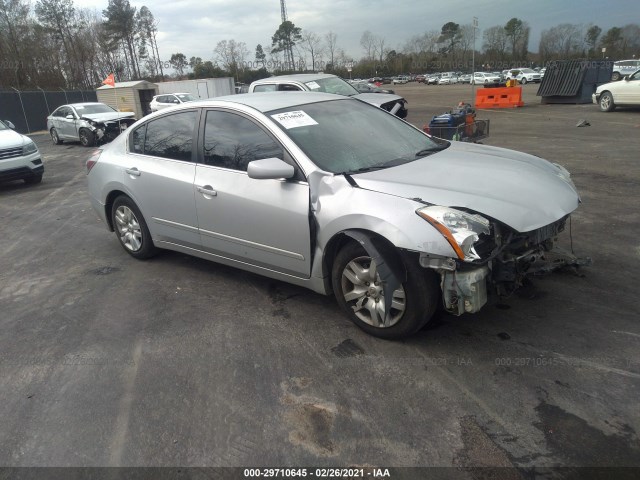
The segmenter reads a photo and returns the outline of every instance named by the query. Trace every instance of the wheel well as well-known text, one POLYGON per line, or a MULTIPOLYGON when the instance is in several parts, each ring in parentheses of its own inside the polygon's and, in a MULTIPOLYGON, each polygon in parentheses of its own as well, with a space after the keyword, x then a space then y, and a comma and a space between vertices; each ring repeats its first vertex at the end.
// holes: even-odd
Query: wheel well
MULTIPOLYGON (((322 267, 326 290, 330 294, 333 290, 331 274, 335 258, 340 250, 348 243, 360 243, 344 231, 331 238, 324 249, 322 267)), ((384 237, 372 231, 357 229, 352 231, 363 234, 369 238, 371 242, 375 244, 379 251, 384 252, 385 255, 391 255, 396 262, 395 263, 404 269, 404 259, 412 253, 400 250, 388 240, 384 237)))
POLYGON ((130 198, 127 194, 123 192, 118 190, 114 190, 108 194, 105 204, 105 215, 110 231, 114 231, 114 228, 112 220, 112 210, 113 204, 116 198, 120 196, 124 196, 130 198))

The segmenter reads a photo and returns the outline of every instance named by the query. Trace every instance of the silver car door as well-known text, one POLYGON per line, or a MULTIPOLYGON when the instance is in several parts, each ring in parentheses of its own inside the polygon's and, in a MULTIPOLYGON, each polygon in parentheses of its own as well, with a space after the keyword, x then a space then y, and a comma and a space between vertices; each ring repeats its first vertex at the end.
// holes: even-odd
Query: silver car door
POLYGON ((59 128, 57 128, 60 138, 75 140, 78 140, 76 129, 76 116, 74 110, 70 107, 65 107, 64 110, 59 118, 59 128), (73 116, 73 119, 68 119, 67 116, 69 115, 73 116))
POLYGON ((309 278, 311 265, 310 257, 309 186, 298 170, 294 179, 262 180, 249 178, 246 172, 248 163, 254 160, 276 157, 293 162, 281 145, 257 123, 238 114, 220 110, 208 110, 203 118, 200 135, 199 162, 196 167, 195 194, 199 226, 203 248, 211 253, 294 276, 309 278))
POLYGON ((197 220, 194 201, 193 183, 195 174, 194 136, 199 112, 195 109, 158 117, 141 125, 130 133, 128 149, 125 162, 124 183, 135 196, 134 200, 142 212, 154 240, 169 242, 200 249, 200 238, 197 228, 197 220))

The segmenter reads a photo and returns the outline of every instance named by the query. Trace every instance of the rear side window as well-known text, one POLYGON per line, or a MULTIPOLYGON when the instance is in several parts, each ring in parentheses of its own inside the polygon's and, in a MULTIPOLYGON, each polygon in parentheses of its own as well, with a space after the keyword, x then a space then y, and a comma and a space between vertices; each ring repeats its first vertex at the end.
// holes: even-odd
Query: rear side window
POLYGON ((274 84, 268 84, 264 85, 256 85, 254 88, 254 92, 269 92, 276 91, 276 85, 274 84))
POLYGON ((145 123, 132 132, 130 139, 130 152, 175 160, 192 161, 193 149, 193 139, 196 120, 196 111, 189 111, 164 116, 145 123))
POLYGON ((300 91, 303 90, 299 87, 295 85, 287 84, 282 84, 278 86, 278 91, 300 91))

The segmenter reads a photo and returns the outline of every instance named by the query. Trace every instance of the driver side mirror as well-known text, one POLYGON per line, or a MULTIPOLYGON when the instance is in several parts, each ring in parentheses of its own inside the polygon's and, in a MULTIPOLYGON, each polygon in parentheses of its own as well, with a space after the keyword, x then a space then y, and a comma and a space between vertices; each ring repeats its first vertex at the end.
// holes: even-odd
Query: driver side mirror
POLYGON ((68 120, 73 120, 76 118, 71 114, 67 114, 65 118, 68 120))
POLYGON ((247 172, 249 178, 258 179, 286 179, 294 177, 294 167, 291 165, 278 158, 268 158, 254 161, 248 163, 247 172))
POLYGON ((6 120, 3 122, 11 129, 15 130, 15 125, 11 122, 12 121, 6 120))

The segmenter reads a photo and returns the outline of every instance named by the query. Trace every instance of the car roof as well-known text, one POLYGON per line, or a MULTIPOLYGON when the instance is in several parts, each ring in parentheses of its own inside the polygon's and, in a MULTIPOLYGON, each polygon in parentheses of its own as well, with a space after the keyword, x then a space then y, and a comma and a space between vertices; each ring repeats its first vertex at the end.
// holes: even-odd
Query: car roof
POLYGON ((74 107, 94 105, 105 105, 104 103, 100 102, 82 102, 80 103, 75 103, 62 105, 59 107, 57 108, 66 107, 74 107))
POLYGON ((190 106, 207 106, 214 105, 219 102, 223 102, 231 104, 239 104, 247 106, 264 113, 273 110, 292 107, 321 102, 332 101, 349 100, 349 97, 339 95, 317 92, 301 92, 272 92, 239 94, 223 96, 189 103, 190 106))
POLYGON ((335 75, 331 74, 292 74, 288 75, 274 76, 252 82, 256 84, 264 82, 266 83, 275 82, 295 81, 304 83, 305 82, 328 78, 340 78, 335 75))

